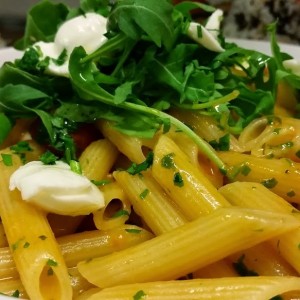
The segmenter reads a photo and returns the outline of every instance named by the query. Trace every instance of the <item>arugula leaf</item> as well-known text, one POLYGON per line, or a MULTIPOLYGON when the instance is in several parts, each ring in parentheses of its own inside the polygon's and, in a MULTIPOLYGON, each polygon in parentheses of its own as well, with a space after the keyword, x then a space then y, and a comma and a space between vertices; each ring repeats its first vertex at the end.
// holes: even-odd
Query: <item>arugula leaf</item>
POLYGON ((15 116, 32 116, 32 108, 41 109, 46 109, 51 106, 52 99, 46 94, 38 90, 22 84, 16 85, 10 84, 0 88, 0 97, 1 101, 0 104, 0 112, 5 113, 9 115, 11 114, 15 116))
POLYGON ((80 3, 80 7, 85 13, 90 12, 96 12, 106 17, 108 16, 110 9, 109 10, 109 5, 110 1, 108 0, 81 0, 80 3))
POLYGON ((0 145, 2 144, 10 132, 13 126, 12 122, 11 121, 4 113, 0 112, 0 129, 1 127, 0 134, 0 145))
POLYGON ((202 3, 191 1, 184 1, 180 2, 175 5, 175 9, 179 11, 186 17, 191 18, 190 13, 192 10, 196 9, 200 9, 206 11, 204 12, 209 12, 211 13, 215 11, 216 9, 215 7, 202 3))
POLYGON ((66 20, 69 10, 63 3, 55 4, 47 0, 43 0, 38 3, 30 9, 27 15, 24 37, 20 40, 15 43, 15 47, 18 49, 24 49, 37 41, 43 41, 48 42, 53 41, 55 35, 60 24, 61 24, 66 20))
POLYGON ((167 0, 125 0, 117 2, 109 16, 108 25, 109 30, 115 31, 116 27, 132 39, 137 40, 144 34, 148 35, 153 42, 159 47, 163 45, 168 49, 170 49, 174 42, 174 35, 172 13, 173 7, 167 0))
MULTIPOLYGON (((146 120, 146 124, 152 124, 151 127, 158 128, 162 124, 169 124, 165 120, 167 119, 172 124, 184 132, 196 143, 199 148, 204 153, 219 167, 221 171, 225 172, 225 166, 211 147, 187 126, 177 119, 163 112, 147 106, 126 101, 119 104, 114 103, 114 96, 108 92, 96 83, 93 77, 94 73, 94 64, 91 62, 81 63, 81 59, 87 55, 82 47, 75 48, 70 57, 69 66, 70 76, 74 85, 74 87, 80 96, 82 98, 89 101, 98 101, 105 104, 121 108, 128 112, 127 117, 133 113, 138 113, 146 120)), ((124 127, 127 124, 123 123, 124 127)), ((139 126, 139 129, 144 128, 139 126)))

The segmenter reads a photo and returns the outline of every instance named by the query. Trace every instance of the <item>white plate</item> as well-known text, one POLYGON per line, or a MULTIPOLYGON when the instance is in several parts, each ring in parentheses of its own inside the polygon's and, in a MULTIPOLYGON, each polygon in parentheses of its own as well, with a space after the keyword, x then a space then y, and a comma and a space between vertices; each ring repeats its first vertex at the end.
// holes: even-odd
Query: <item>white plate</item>
POLYGON ((4 62, 8 61, 12 61, 16 59, 16 58, 20 58, 22 55, 22 51, 19 51, 11 47, 6 48, 0 49, 0 66, 2 66, 4 62))
MULTIPOLYGON (((248 40, 238 39, 228 39, 228 41, 230 41, 234 42, 240 46, 246 48, 260 51, 269 55, 271 54, 270 45, 270 43, 265 41, 248 40)), ((22 52, 18 51, 12 48, 3 48, 5 49, 0 49, 0 67, 4 62, 8 61, 12 61, 17 58, 21 58, 22 52)), ((281 44, 281 50, 289 54, 295 58, 299 60, 300 60, 300 47, 296 45, 285 44, 281 44)), ((16 298, 8 297, 0 295, 0 300, 3 300, 14 299, 16 298)))

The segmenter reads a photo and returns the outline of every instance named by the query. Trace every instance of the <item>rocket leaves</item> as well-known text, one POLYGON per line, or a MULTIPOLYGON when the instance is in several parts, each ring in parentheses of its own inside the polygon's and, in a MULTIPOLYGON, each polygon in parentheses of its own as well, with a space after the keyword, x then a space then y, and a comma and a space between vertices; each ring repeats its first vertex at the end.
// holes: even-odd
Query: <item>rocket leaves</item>
MULTIPOLYGON (((89 123, 99 119, 111 120, 118 130, 126 134, 150 139, 161 126, 166 132, 171 124, 183 131, 194 140, 201 150, 222 169, 223 165, 210 146, 193 132, 190 128, 168 113, 168 109, 174 107, 181 109, 195 110, 215 117, 223 128, 227 129, 229 133, 239 134, 247 124, 257 117, 267 114, 273 114, 278 78, 287 78, 296 86, 299 80, 282 68, 280 57, 274 58, 253 50, 244 49, 226 41, 221 36, 222 46, 226 51, 219 53, 211 51, 191 40, 185 33, 191 19, 190 10, 197 8, 210 12, 214 11, 213 7, 189 1, 174 5, 168 0, 118 0, 114 1, 102 0, 81 0, 78 9, 70 9, 64 5, 52 4, 45 0, 35 6, 29 11, 25 36, 19 44, 24 48, 30 45, 36 40, 51 41, 57 29, 63 21, 76 15, 92 11, 107 16, 107 41, 91 54, 87 55, 83 47, 76 47, 70 55, 69 66, 69 79, 43 73, 30 72, 30 68, 22 68, 18 62, 5 64, 0 70, 0 125, 5 129, 0 137, 0 144, 9 131, 14 120, 20 117, 39 117, 47 130, 50 140, 55 140, 53 121, 57 117, 77 123, 89 123), (48 9, 49 19, 44 17, 48 9), (264 75, 268 68, 268 78, 264 75)), ((279 52, 273 40, 275 52, 279 52)))
POLYGON ((124 0, 120 1, 117 1, 110 14, 108 20, 109 29, 113 31, 119 30, 134 40, 139 40, 144 34, 159 47, 163 45, 170 50, 174 42, 176 31, 174 31, 174 21, 172 17, 173 5, 167 1, 153 0, 124 0))

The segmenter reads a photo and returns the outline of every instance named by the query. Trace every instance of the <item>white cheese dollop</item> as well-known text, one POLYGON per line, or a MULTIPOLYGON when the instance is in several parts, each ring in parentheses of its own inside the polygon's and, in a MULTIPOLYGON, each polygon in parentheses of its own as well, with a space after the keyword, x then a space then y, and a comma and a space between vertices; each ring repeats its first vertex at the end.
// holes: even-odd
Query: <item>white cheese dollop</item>
POLYGON ((300 62, 298 60, 294 59, 291 59, 283 61, 283 66, 288 70, 294 74, 300 76, 300 62))
POLYGON ((58 160, 55 165, 46 165, 39 161, 32 161, 17 169, 10 178, 10 190, 18 189, 21 193, 22 199, 34 204, 48 212, 57 213, 57 214, 74 216, 79 215, 86 215, 101 208, 105 205, 103 194, 89 179, 72 171, 67 163, 58 160))
POLYGON ((200 24, 195 22, 191 22, 188 29, 188 36, 201 45, 209 50, 216 52, 223 52, 224 50, 222 46, 220 44, 217 39, 218 32, 219 32, 222 19, 223 15, 223 11, 221 9, 217 9, 217 10, 213 12, 213 14, 209 17, 205 26, 203 26, 200 24), (200 36, 199 37, 198 30, 202 31, 200 36))
MULTIPOLYGON (((106 25, 107 19, 99 14, 93 13, 87 13, 87 14, 73 18, 63 23, 57 32, 53 43, 39 42, 35 43, 34 46, 39 48, 43 54, 43 58, 49 56, 50 58, 57 59, 64 49, 66 49, 68 57, 76 46, 82 46, 88 54, 90 54, 101 46, 107 39, 104 35, 106 32, 106 25)), ((65 63, 60 66, 51 60, 47 70, 47 72, 55 75, 68 77, 68 58, 65 63)))

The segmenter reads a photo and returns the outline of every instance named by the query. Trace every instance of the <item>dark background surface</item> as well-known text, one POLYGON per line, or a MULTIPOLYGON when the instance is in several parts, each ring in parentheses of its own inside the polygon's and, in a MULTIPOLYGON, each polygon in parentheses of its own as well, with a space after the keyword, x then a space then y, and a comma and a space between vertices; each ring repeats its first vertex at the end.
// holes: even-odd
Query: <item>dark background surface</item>
MULTIPOLYGON (((300 0, 208 0, 193 0, 203 2, 222 8, 225 14, 223 24, 225 37, 249 39, 254 39, 258 40, 267 39, 267 34, 265 28, 268 23, 278 20, 278 34, 280 41, 287 43, 300 44, 300 0)), ((37 0, 0 0, 0 46, 11 46, 15 40, 19 38, 23 35, 25 23, 26 13, 31 6, 39 1, 37 0)), ((54 2, 62 2, 72 7, 78 6, 80 0, 50 0, 54 2)), ((206 18, 205 13, 197 11, 194 15, 195 19, 206 18)), ((175 2, 180 2, 180 0, 172 0, 175 2)))

